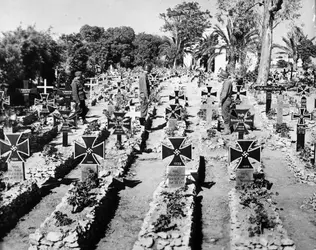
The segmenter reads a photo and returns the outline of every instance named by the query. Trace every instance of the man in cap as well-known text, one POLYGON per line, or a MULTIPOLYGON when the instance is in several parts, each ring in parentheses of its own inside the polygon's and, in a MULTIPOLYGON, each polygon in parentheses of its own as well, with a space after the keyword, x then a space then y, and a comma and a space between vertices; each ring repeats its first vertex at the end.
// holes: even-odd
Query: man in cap
POLYGON ((148 111, 149 100, 150 92, 150 85, 148 77, 148 72, 149 74, 151 69, 149 65, 145 65, 144 68, 143 74, 140 76, 139 81, 139 95, 141 110, 140 124, 143 125, 145 125, 145 119, 147 115, 148 111))
POLYGON ((223 84, 220 96, 221 107, 223 119, 224 121, 224 126, 223 135, 227 135, 230 134, 230 120, 231 110, 232 98, 231 100, 232 92, 232 81, 229 77, 229 73, 227 71, 223 71, 222 74, 223 79, 224 77, 223 84))
POLYGON ((86 95, 84 90, 84 86, 83 82, 82 73, 81 71, 77 71, 76 73, 75 71, 75 77, 71 83, 73 100, 75 101, 76 105, 76 109, 78 109, 78 115, 82 118, 83 124, 86 124, 87 122, 86 117, 87 111, 88 113, 88 108, 87 108, 85 103, 86 95))

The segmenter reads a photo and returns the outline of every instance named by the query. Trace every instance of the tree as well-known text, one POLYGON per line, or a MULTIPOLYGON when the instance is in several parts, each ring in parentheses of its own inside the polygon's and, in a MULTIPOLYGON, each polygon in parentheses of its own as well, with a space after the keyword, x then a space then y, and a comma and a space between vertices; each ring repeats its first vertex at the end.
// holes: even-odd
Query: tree
POLYGON ((261 85, 266 84, 269 74, 271 62, 271 56, 273 33, 273 29, 281 22, 285 20, 292 20, 299 17, 298 11, 300 7, 300 0, 265 0, 264 3, 263 18, 261 36, 261 54, 259 68, 258 73, 257 84, 261 85))
POLYGON ((162 44, 159 47, 159 55, 165 57, 165 61, 167 61, 167 66, 170 66, 174 68, 176 67, 176 63, 181 61, 182 60, 184 51, 180 51, 181 44, 179 44, 179 39, 178 41, 177 37, 169 37, 165 36, 164 35, 162 44))
POLYGON ((161 37, 152 35, 150 34, 142 33, 138 33, 140 34, 137 34, 134 41, 133 42, 134 48, 133 57, 134 55, 134 60, 133 64, 137 66, 139 65, 143 66, 145 63, 149 63, 153 64, 157 62, 159 54, 159 48, 163 41, 161 37))
POLYGON ((56 42, 52 38, 50 34, 50 30, 44 31, 37 31, 34 26, 30 26, 25 29, 18 27, 16 30, 3 33, 3 37, 0 42, 0 66, 2 70, 2 76, 4 81, 5 81, 14 87, 19 87, 23 79, 34 79, 41 77, 50 83, 55 80, 54 69, 60 60, 60 48, 56 42))
POLYGON ((211 35, 206 35, 199 39, 199 41, 195 48, 193 50, 193 57, 195 61, 196 61, 200 60, 202 64, 204 64, 206 71, 208 71, 212 68, 215 57, 219 55, 222 52, 215 52, 216 50, 215 48, 218 44, 219 40, 218 35, 214 34, 209 34, 211 35))
POLYGON ((297 63, 299 58, 299 54, 298 47, 300 43, 304 38, 304 34, 301 28, 295 26, 291 32, 288 32, 287 37, 282 37, 282 39, 285 45, 274 44, 272 48, 276 48, 282 50, 276 53, 281 54, 286 54, 291 58, 293 59, 293 66, 292 70, 296 71, 297 69, 297 63))
POLYGON ((220 44, 217 48, 221 51, 226 49, 226 55, 228 63, 228 68, 230 72, 234 71, 236 66, 236 62, 241 62, 242 65, 247 53, 247 51, 251 51, 253 47, 256 43, 258 38, 258 31, 255 29, 249 30, 245 33, 240 31, 238 27, 236 31, 236 29, 233 25, 232 21, 228 19, 226 27, 226 31, 219 26, 220 25, 215 25, 214 29, 213 34, 218 35, 221 40, 220 44))
POLYGON ((198 38, 202 37, 205 30, 211 26, 210 20, 211 16, 209 10, 203 11, 201 10, 200 5, 196 2, 183 2, 183 3, 176 5, 173 9, 169 8, 167 9, 166 13, 161 13, 160 16, 165 22, 162 28, 163 31, 171 33, 172 39, 176 45, 173 49, 176 55, 173 56, 174 60, 173 65, 176 66, 177 64, 177 60, 181 61, 185 49, 190 48, 195 43, 198 38))

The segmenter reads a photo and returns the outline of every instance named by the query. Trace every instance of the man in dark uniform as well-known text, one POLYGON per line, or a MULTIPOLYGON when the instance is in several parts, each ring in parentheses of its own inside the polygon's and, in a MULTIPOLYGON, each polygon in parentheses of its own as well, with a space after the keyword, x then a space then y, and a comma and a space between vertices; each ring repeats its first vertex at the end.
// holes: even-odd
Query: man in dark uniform
POLYGON ((232 97, 231 99, 232 93, 232 81, 233 80, 229 79, 229 75, 226 71, 222 73, 223 77, 225 77, 222 88, 220 96, 220 100, 221 104, 222 114, 224 122, 224 126, 223 135, 227 135, 230 134, 230 117, 231 113, 232 97))
POLYGON ((139 95, 141 111, 140 123, 141 125, 145 125, 145 119, 147 115, 148 111, 149 100, 150 92, 150 85, 148 77, 148 73, 150 73, 151 67, 150 69, 149 65, 146 65, 142 74, 139 79, 139 95))
POLYGON ((71 83, 73 100, 75 101, 76 105, 76 110, 78 110, 78 115, 82 118, 83 124, 86 124, 87 123, 86 116, 88 109, 85 104, 86 94, 85 94, 83 81, 82 74, 79 70, 75 73, 75 77, 71 83))

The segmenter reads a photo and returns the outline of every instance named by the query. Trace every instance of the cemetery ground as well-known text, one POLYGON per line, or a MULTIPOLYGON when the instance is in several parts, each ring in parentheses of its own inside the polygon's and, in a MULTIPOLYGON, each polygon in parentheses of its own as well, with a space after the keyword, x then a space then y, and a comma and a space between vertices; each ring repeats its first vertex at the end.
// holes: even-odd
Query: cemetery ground
MULTIPOLYGON (((175 136, 186 136, 192 147, 192 161, 185 162, 190 170, 186 177, 186 191, 180 194, 185 201, 179 209, 187 214, 178 217, 180 228, 161 227, 162 231, 154 232, 147 222, 157 222, 157 217, 164 204, 159 204, 160 194, 171 192, 165 187, 166 167, 171 158, 161 159, 161 144, 166 142, 170 132, 164 117, 165 110, 168 105, 168 96, 172 94, 178 79, 171 79, 163 82, 162 103, 157 108, 147 142, 147 151, 137 155, 134 161, 124 174, 116 178, 105 206, 101 206, 103 223, 95 225, 97 232, 89 249, 164 249, 168 250, 191 249, 258 249, 311 250, 316 249, 316 229, 315 206, 307 202, 316 191, 316 170, 301 159, 295 149, 296 134, 295 133, 297 121, 291 119, 290 113, 298 111, 295 103, 289 107, 289 114, 283 117, 284 122, 294 130, 290 132, 290 138, 283 138, 276 134, 273 126, 276 122, 275 116, 266 117, 264 102, 265 94, 248 91, 246 97, 242 97, 242 106, 249 108, 254 117, 255 130, 244 136, 245 139, 257 140, 262 147, 261 163, 253 163, 256 168, 262 168, 266 179, 273 184, 271 190, 264 188, 255 188, 248 193, 243 190, 235 190, 235 181, 236 175, 233 169, 235 163, 228 164, 228 147, 236 147, 237 133, 222 135, 216 129, 218 121, 214 120, 209 124, 198 115, 201 108, 201 90, 206 87, 197 88, 196 81, 190 82, 188 76, 182 76, 181 81, 185 86, 189 104, 186 108, 187 116, 185 123, 178 120, 178 132, 175 136), (271 227, 257 233, 255 227, 257 222, 251 222, 251 218, 260 219, 267 215, 268 222, 273 222, 271 227), (245 200, 250 202, 249 208, 245 204, 245 200), (188 243, 185 239, 184 234, 189 236, 188 243)), ((28 249, 30 245, 29 235, 33 234, 47 218, 51 223, 51 216, 64 198, 72 182, 79 179, 81 175, 80 167, 76 167, 65 176, 45 183, 41 200, 21 218, 15 226, 0 242, 0 249, 28 249)), ((112 165, 119 156, 122 152, 111 149, 115 140, 110 137, 105 146, 111 153, 104 161, 106 167, 99 172, 102 177, 107 172, 106 165, 112 165)), ((98 119, 102 120, 102 101, 89 111, 97 116, 88 120, 98 119)), ((314 121, 307 121, 309 128, 306 133, 306 146, 311 144, 314 121)), ((307 98, 308 110, 312 111, 315 94, 313 93, 307 98)), ((212 91, 220 93, 221 85, 216 81, 211 81, 212 91)), ((69 135, 70 142, 83 133, 83 128, 69 135)), ((213 107, 215 115, 220 113, 217 102, 213 107)), ((60 144, 61 136, 60 134, 51 144, 60 144)), ((80 249, 79 245, 74 244, 70 249, 80 249)), ((287 94, 299 100, 292 91, 287 94)), ((42 245, 40 249, 54 249, 42 245)))

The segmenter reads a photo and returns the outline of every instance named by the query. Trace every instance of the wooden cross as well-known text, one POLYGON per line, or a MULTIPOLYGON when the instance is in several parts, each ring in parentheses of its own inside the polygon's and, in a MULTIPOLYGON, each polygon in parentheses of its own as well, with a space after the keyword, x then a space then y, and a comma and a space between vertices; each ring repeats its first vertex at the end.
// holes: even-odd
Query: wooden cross
POLYGON ((136 116, 138 118, 140 118, 140 111, 136 111, 136 106, 130 106, 130 110, 126 115, 127 117, 131 117, 131 120, 132 122, 136 120, 136 116))
POLYGON ((169 100, 173 100, 173 99, 175 100, 175 104, 179 104, 179 101, 180 99, 185 100, 185 96, 183 95, 179 95, 179 90, 176 90, 174 91, 175 95, 173 96, 169 95, 169 100))
POLYGON ((270 111, 271 107, 272 97, 272 92, 278 92, 280 93, 285 90, 285 87, 277 85, 273 85, 269 84, 270 85, 260 86, 255 86, 255 89, 259 91, 266 91, 266 114, 270 111))
POLYGON ((297 144, 296 151, 298 151, 305 148, 305 135, 306 127, 305 118, 310 119, 312 119, 312 115, 308 113, 307 112, 305 108, 300 108, 299 110, 299 114, 293 114, 292 112, 292 119, 298 119, 297 130, 297 144))
POLYGON ((71 128, 75 127, 75 116, 71 117, 69 116, 70 114, 70 110, 62 110, 60 111, 62 122, 61 132, 63 132, 63 141, 62 143, 63 147, 67 147, 68 145, 68 132, 72 131, 71 130, 71 128))
POLYGON ((42 113, 47 113, 45 114, 49 113, 49 111, 48 107, 54 107, 55 103, 55 100, 53 99, 48 99, 49 95, 48 93, 40 93, 41 99, 39 99, 35 98, 34 101, 34 105, 42 105, 41 112, 42 113))
POLYGON ((131 119, 129 118, 125 118, 125 113, 123 112, 114 112, 114 119, 108 119, 108 129, 114 128, 114 130, 113 134, 116 134, 118 143, 121 145, 122 138, 121 136, 125 134, 124 128, 128 129, 129 131, 131 128, 131 119))
POLYGON ((83 181, 88 178, 87 177, 87 169, 96 169, 96 174, 97 172, 97 166, 101 164, 100 163, 97 158, 97 155, 103 158, 104 158, 104 142, 102 142, 97 145, 95 145, 95 144, 97 137, 93 136, 82 136, 83 142, 84 140, 84 145, 81 144, 75 141, 74 146, 74 158, 76 159, 83 156, 83 158, 80 164, 82 168, 82 175, 81 180, 83 181))
POLYGON ((126 87, 125 86, 120 83, 122 82, 117 82, 117 85, 115 86, 113 86, 113 90, 117 90, 117 93, 121 93, 121 90, 126 90, 126 87))
POLYGON ((90 87, 89 94, 89 100, 91 103, 92 99, 92 95, 93 89, 92 87, 99 85, 98 84, 96 81, 96 78, 87 78, 91 81, 89 83, 85 83, 84 85, 90 87), (96 83, 92 83, 95 81, 96 83))
POLYGON ((173 158, 169 165, 170 166, 186 166, 181 158, 182 157, 184 157, 191 160, 192 158, 192 147, 191 145, 183 146, 184 145, 185 137, 170 137, 172 138, 168 138, 171 143, 173 147, 172 148, 163 144, 162 147, 162 159, 165 159, 166 157, 173 156, 173 158))
POLYGON ((205 96, 207 97, 208 103, 211 97, 212 96, 216 97, 217 96, 217 92, 210 92, 212 91, 212 87, 208 86, 207 87, 207 91, 202 91, 201 94, 202 97, 205 96))
POLYGON ((241 102, 241 97, 240 97, 241 95, 246 96, 246 90, 241 91, 241 90, 243 87, 243 85, 236 85, 236 91, 232 91, 232 95, 236 95, 235 102, 238 106, 241 102))
POLYGON ((305 85, 300 85, 302 86, 299 86, 298 90, 298 94, 302 95, 301 96, 301 108, 305 108, 306 110, 307 106, 307 97, 306 99, 307 94, 311 93, 310 92, 310 88, 309 87, 305 85))
POLYGON ((249 158, 251 158, 259 162, 261 162, 261 147, 255 147, 252 145, 256 142, 255 141, 249 140, 237 140, 237 143, 238 149, 235 149, 230 147, 229 150, 229 163, 230 163, 236 160, 239 160, 235 169, 236 171, 236 187, 240 187, 242 184, 246 183, 250 183, 253 181, 253 177, 254 169, 250 161, 249 162, 249 158))
POLYGON ((44 89, 44 94, 47 94, 47 89, 51 89, 55 88, 52 86, 48 86, 47 83, 46 79, 44 79, 44 86, 37 86, 37 88, 42 89, 44 89))
POLYGON ((238 132, 238 139, 243 139, 243 137, 244 133, 248 133, 248 131, 245 125, 247 124, 248 125, 251 127, 253 127, 254 117, 254 115, 247 116, 249 113, 249 109, 236 109, 235 111, 234 109, 231 115, 231 122, 234 126, 235 124, 234 132, 238 132))

